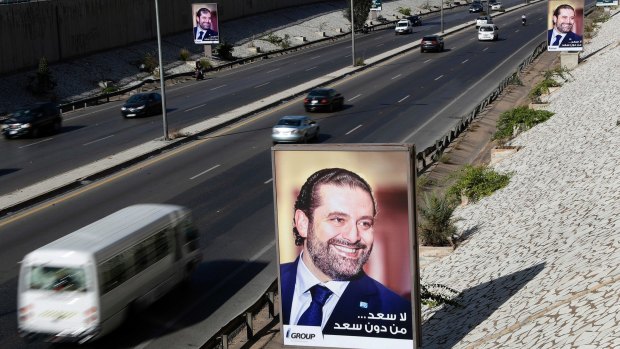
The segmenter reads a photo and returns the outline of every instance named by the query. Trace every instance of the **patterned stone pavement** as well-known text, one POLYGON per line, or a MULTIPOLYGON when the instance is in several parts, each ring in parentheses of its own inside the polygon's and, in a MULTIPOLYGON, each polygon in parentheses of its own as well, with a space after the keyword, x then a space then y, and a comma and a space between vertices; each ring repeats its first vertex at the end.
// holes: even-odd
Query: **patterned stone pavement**
POLYGON ((441 283, 462 292, 458 299, 462 307, 445 306, 438 309, 423 311, 423 348, 620 348, 620 143, 620 117, 617 93, 620 89, 620 16, 614 16, 600 28, 582 55, 583 61, 568 75, 563 87, 551 95, 546 109, 555 113, 551 119, 518 136, 512 144, 523 147, 519 152, 495 165, 496 171, 513 173, 509 186, 489 197, 458 209, 454 214, 464 219, 458 223, 459 229, 472 235, 453 254, 422 270, 423 283, 441 283))

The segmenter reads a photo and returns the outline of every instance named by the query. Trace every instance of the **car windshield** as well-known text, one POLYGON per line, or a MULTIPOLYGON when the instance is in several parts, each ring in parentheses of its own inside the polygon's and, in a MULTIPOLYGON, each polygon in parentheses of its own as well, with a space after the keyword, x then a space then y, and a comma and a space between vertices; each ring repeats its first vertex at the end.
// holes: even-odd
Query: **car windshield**
POLYGON ((399 22, 398 25, 400 27, 404 27, 408 26, 408 23, 406 22, 399 22))
POLYGON ((29 289, 36 290, 52 290, 58 292, 73 291, 86 292, 86 275, 84 269, 71 267, 59 267, 44 265, 46 266, 41 265, 31 267, 29 275, 29 289))
POLYGON ((434 37, 423 37, 423 39, 421 40, 428 41, 436 41, 436 38, 434 37))
POLYGON ((301 120, 285 119, 281 119, 278 123, 277 125, 296 126, 300 126, 301 124, 301 120))
POLYGON ((30 109, 24 109, 22 110, 18 110, 14 112, 9 115, 9 118, 19 122, 27 122, 32 120, 34 116, 34 115, 30 109))
POLYGON ((309 93, 309 97, 324 97, 329 95, 329 91, 327 90, 314 90, 309 93))
POLYGON ((131 103, 142 102, 149 100, 147 95, 140 94, 136 94, 138 95, 133 95, 133 96, 129 98, 127 102, 131 103))
POLYGON ((480 30, 482 32, 489 32, 493 31, 493 28, 491 27, 481 27, 480 30))

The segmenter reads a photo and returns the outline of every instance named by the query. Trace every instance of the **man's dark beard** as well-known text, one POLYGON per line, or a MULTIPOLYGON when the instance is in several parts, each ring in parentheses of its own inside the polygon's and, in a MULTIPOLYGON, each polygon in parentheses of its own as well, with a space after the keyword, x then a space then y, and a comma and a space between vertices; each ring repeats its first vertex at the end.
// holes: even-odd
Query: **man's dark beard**
POLYGON ((350 280, 360 273, 364 264, 368 261, 372 249, 372 245, 364 252, 360 258, 356 260, 340 256, 337 253, 330 245, 337 244, 352 248, 365 249, 368 246, 360 242, 352 243, 346 240, 339 238, 331 238, 325 243, 321 242, 314 234, 312 222, 309 222, 308 233, 306 243, 309 254, 315 266, 322 272, 333 280, 338 281, 345 281, 350 280))

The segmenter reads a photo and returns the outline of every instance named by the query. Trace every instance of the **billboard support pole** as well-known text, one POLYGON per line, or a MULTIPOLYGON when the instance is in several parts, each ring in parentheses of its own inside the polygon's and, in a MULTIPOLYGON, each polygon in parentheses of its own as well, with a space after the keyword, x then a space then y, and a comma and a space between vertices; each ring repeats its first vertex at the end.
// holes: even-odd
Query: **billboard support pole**
POLYGON ((204 45, 204 57, 209 58, 213 57, 212 56, 212 45, 208 44, 206 45, 204 45))
POLYGON ((353 0, 351 0, 351 25, 352 45, 352 66, 354 67, 356 66, 355 59, 355 41, 354 36, 355 38, 354 19, 354 7, 353 0))

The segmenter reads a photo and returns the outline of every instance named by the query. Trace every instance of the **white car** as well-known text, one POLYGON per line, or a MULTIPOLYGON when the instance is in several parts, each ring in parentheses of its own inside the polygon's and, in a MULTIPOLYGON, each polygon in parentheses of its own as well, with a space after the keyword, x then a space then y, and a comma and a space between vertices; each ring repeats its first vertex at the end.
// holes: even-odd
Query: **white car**
POLYGON ((489 24, 493 24, 492 20, 490 16, 479 16, 476 21, 476 28, 477 30, 480 26, 489 24))
POLYGON ((491 4, 491 10, 499 11, 503 9, 502 4, 501 2, 496 2, 491 4))
POLYGON ((395 31, 395 35, 402 34, 408 34, 413 32, 413 26, 411 22, 407 19, 401 19, 403 20, 399 20, 396 24, 395 31))
POLYGON ((481 41, 494 41, 498 39, 498 34, 499 28, 496 26, 492 24, 484 24, 486 25, 481 25, 478 30, 478 40, 481 41))

